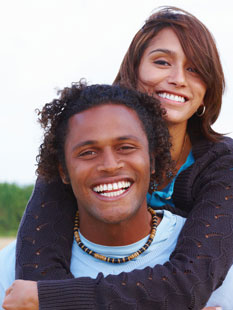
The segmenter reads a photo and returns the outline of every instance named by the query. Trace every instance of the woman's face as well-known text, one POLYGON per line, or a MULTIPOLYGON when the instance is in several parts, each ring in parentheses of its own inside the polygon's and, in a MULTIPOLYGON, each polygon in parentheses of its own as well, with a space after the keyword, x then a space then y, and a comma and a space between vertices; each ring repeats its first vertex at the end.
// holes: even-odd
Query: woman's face
POLYGON ((164 28, 152 39, 149 45, 144 52, 139 66, 138 77, 138 89, 154 95, 160 100, 162 107, 166 109, 167 113, 165 117, 169 125, 175 125, 187 123, 187 121, 196 111, 203 102, 206 90, 206 86, 187 59, 182 48, 178 38, 175 33, 171 28, 164 28))

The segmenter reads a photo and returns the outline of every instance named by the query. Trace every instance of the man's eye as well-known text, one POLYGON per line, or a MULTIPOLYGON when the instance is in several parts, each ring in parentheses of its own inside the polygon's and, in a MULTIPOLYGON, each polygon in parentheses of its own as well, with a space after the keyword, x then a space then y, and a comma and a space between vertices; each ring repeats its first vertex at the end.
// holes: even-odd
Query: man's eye
POLYGON ((119 150, 124 152, 124 151, 128 152, 126 151, 131 151, 136 149, 136 147, 132 145, 122 145, 124 146, 120 146, 119 149, 119 150))
POLYGON ((79 154, 78 157, 88 157, 96 155, 96 152, 92 150, 86 150, 88 151, 84 151, 79 154))

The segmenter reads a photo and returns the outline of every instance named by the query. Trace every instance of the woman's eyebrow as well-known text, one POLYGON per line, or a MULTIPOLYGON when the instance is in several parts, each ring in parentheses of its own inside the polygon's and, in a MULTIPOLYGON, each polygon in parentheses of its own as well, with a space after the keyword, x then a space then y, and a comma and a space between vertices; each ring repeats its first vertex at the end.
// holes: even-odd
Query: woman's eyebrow
POLYGON ((166 49, 158 48, 160 49, 157 49, 150 51, 148 55, 149 55, 153 53, 160 52, 170 55, 174 54, 174 52, 170 50, 166 49))

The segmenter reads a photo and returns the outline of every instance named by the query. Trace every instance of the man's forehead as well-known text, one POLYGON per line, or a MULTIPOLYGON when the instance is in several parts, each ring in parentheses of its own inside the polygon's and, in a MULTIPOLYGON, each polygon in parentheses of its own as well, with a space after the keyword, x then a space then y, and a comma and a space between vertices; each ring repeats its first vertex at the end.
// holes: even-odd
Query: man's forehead
POLYGON ((70 127, 76 128, 78 129, 85 128, 89 131, 93 130, 100 130, 111 129, 118 128, 119 132, 123 129, 133 132, 137 130, 143 130, 143 127, 141 121, 138 116, 136 112, 132 109, 120 104, 103 104, 105 105, 96 106, 89 109, 73 115, 69 120, 70 127))
POLYGON ((134 110, 128 108, 122 105, 114 104, 108 104, 95 107, 76 114, 71 117, 69 121, 69 137, 76 140, 75 145, 82 144, 92 144, 97 142, 101 140, 116 140, 121 141, 129 139, 139 140, 142 139, 147 141, 147 138, 140 120, 137 114, 134 110))

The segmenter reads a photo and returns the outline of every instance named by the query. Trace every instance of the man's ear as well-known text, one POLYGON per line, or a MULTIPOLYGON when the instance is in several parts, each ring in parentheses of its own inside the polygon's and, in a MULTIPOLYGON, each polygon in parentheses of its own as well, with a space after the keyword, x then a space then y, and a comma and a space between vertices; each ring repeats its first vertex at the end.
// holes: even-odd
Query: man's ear
POLYGON ((66 184, 70 184, 69 178, 67 174, 64 170, 61 164, 59 163, 58 167, 59 173, 63 183, 66 184))
POLYGON ((150 172, 152 176, 155 172, 155 157, 153 153, 152 153, 150 157, 150 172))

